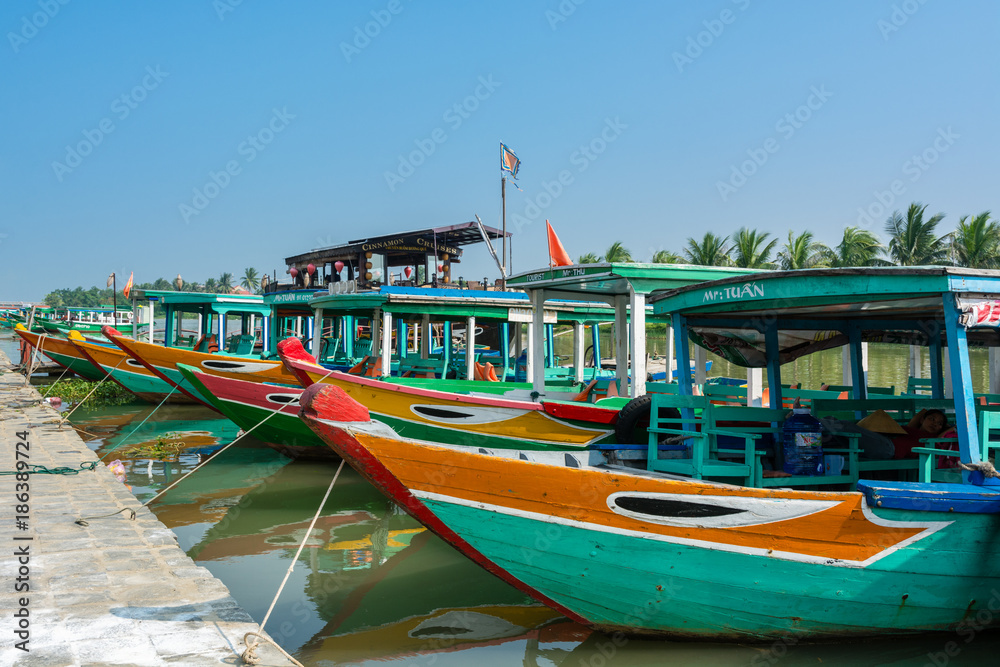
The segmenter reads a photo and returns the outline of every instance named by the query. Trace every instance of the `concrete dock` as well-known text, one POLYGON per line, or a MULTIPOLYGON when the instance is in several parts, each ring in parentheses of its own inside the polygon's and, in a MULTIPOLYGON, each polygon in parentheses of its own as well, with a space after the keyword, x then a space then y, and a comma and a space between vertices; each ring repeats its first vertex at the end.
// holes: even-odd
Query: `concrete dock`
MULTIPOLYGON (((30 474, 27 480, 8 474, 0 476, 0 640, 0 665, 60 667, 70 665, 240 665, 244 634, 258 629, 256 623, 236 602, 225 585, 189 558, 177 545, 176 537, 101 463, 76 475, 30 474), (113 513, 124 508, 136 510, 134 521, 127 512, 89 521, 86 527, 76 524, 77 519, 113 513)), ((16 471, 17 460, 34 465, 75 468, 98 459, 68 424, 60 430, 58 413, 42 402, 39 392, 13 371, 11 362, 0 352, 0 472, 16 471)), ((257 650, 261 665, 292 665, 275 649, 262 641, 257 650)))

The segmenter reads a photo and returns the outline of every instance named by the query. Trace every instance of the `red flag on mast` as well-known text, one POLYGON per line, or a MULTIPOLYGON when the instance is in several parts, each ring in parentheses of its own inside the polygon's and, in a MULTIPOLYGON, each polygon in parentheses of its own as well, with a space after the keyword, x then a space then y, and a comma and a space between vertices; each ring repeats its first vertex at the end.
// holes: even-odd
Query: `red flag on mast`
POLYGON ((130 272, 130 276, 123 290, 124 297, 127 299, 129 296, 131 289, 133 285, 133 280, 134 272, 130 272))
POLYGON ((568 266, 574 263, 567 252, 554 231, 548 220, 546 220, 548 245, 550 260, 550 266, 568 266))

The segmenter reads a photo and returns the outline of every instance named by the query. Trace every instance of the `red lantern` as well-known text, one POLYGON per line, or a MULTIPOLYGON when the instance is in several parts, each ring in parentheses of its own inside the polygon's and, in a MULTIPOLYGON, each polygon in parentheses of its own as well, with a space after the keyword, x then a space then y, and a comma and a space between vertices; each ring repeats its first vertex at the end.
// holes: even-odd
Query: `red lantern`
POLYGON ((308 274, 311 276, 315 273, 316 269, 315 265, 311 263, 309 263, 306 268, 308 274))
POLYGON ((297 268, 296 267, 292 267, 289 271, 290 274, 293 279, 297 277, 299 272, 297 268))
POLYGON ((334 266, 334 267, 338 274, 342 271, 345 265, 342 261, 335 261, 334 266))
POLYGON ((413 272, 413 271, 412 267, 408 266, 404 268, 404 273, 407 279, 409 279, 413 272))

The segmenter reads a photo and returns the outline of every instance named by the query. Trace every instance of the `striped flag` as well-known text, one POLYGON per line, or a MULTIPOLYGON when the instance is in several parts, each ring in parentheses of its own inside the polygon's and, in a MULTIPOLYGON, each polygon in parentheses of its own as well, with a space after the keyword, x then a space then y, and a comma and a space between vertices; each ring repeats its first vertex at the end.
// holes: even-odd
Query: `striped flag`
POLYGON ((501 151, 501 167, 502 171, 508 171, 511 175, 516 180, 520 162, 519 158, 502 142, 500 143, 501 151))
POLYGON ((133 285, 133 278, 134 272, 130 272, 130 276, 125 286, 124 285, 123 293, 126 299, 129 298, 130 291, 133 285))

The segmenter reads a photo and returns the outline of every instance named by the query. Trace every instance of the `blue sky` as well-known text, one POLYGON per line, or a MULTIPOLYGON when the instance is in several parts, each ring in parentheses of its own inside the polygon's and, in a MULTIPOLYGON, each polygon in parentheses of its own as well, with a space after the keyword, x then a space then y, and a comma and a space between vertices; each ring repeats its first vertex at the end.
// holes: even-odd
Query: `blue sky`
MULTIPOLYGON (((864 224, 879 232, 888 213, 918 200, 945 214, 944 233, 963 215, 998 209, 998 34, 1000 5, 982 0, 841 1, 836 3, 718 0, 695 3, 581 1, 434 3, 417 0, 269 3, 254 0, 182 0, 171 2, 6 1, 0 8, 3 139, 0 154, 0 299, 38 299, 53 288, 102 285, 111 270, 144 281, 178 275, 197 281, 250 267, 283 275, 286 256, 365 235, 470 221, 477 212, 487 224, 500 224, 498 142, 505 141, 521 157, 520 192, 508 187, 508 226, 513 232, 514 272, 546 265, 544 219, 549 218, 572 257, 622 241, 640 261, 709 231, 728 235, 744 224, 781 236, 808 229, 834 244, 846 225, 864 224)), ((470 247, 460 271, 467 278, 498 275, 484 248, 470 247)))

